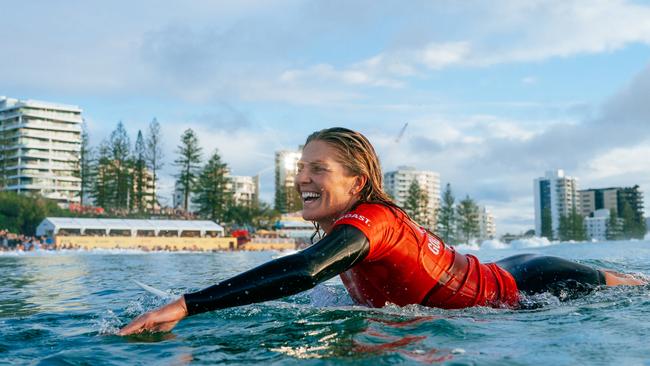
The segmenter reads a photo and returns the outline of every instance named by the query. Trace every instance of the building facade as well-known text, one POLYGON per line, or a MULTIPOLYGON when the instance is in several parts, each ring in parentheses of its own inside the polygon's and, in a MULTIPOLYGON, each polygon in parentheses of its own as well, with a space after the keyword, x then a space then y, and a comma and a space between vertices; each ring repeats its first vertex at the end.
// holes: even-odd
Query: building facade
MULTIPOLYGON (((250 206, 259 202, 259 176, 236 176, 228 174, 225 176, 228 181, 225 188, 232 193, 234 203, 237 205, 250 206)), ((183 209, 184 203, 184 192, 181 186, 176 183, 173 198, 173 205, 174 209, 183 209)), ((188 208, 188 212, 197 212, 199 208, 198 204, 193 202, 193 200, 196 195, 192 192, 189 197, 188 208)))
POLYGON ((634 185, 636 186, 618 188, 617 197, 617 210, 620 217, 624 211, 626 205, 627 206, 628 204, 634 214, 635 221, 642 222, 644 219, 644 200, 643 193, 638 185, 634 185))
POLYGON ((229 188, 233 193, 233 197, 235 204, 243 206, 253 206, 259 202, 259 176, 228 176, 229 180, 229 188))
POLYGON ((584 218, 584 222, 588 240, 603 241, 607 240, 608 223, 610 220, 610 209, 602 208, 592 212, 590 216, 584 218))
POLYGON ((397 170, 388 172, 384 174, 384 189, 395 201, 399 205, 403 207, 408 197, 409 188, 413 181, 417 182, 421 190, 425 192, 428 202, 427 209, 430 219, 430 226, 435 228, 436 222, 436 215, 437 211, 440 206, 440 178, 437 172, 421 170, 416 170, 415 168, 406 166, 400 166, 397 170))
POLYGON ((302 148, 296 151, 286 150, 276 151, 275 156, 275 209, 281 213, 288 213, 298 211, 302 209, 302 201, 294 187, 295 181, 295 177, 297 173, 297 163, 300 159, 302 155, 302 148))
MULTIPOLYGON (((644 220, 644 202, 643 193, 638 185, 630 187, 616 187, 593 189, 583 190, 579 191, 581 202, 581 214, 586 217, 591 215, 593 218, 595 212, 603 209, 613 213, 617 218, 622 219, 625 215, 630 216, 630 211, 634 224, 643 226, 644 220)), ((641 236, 641 232, 636 236, 641 236)))
POLYGON ((603 188, 601 189, 593 189, 579 190, 578 193, 580 197, 580 209, 579 211, 582 216, 588 216, 595 211, 602 209, 612 210, 613 209, 615 213, 618 213, 618 194, 619 188, 603 188))
POLYGON ((82 111, 79 107, 31 100, 20 100, 0 96, 0 176, 2 189, 23 194, 38 194, 57 201, 62 206, 80 202, 81 181, 79 177, 82 124, 82 111))
POLYGON ((580 210, 580 198, 577 192, 578 180, 577 178, 566 176, 563 170, 547 171, 545 177, 541 177, 534 180, 535 229, 536 236, 553 236, 548 239, 554 239, 558 237, 559 222, 561 216, 568 216, 575 209, 580 210))
POLYGON ((484 240, 494 239, 496 236, 496 227, 495 220, 493 215, 487 207, 483 206, 479 206, 478 214, 479 228, 479 239, 484 240))

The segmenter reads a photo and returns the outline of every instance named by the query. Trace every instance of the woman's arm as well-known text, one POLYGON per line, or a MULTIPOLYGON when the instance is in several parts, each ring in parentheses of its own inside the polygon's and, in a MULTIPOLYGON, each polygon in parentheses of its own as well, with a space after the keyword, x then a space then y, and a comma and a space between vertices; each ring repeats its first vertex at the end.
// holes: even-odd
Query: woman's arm
POLYGON ((179 299, 157 310, 140 316, 120 331, 120 335, 124 335, 149 330, 169 330, 183 317, 208 311, 275 299, 304 291, 345 271, 365 258, 370 248, 368 240, 361 231, 351 225, 341 225, 317 243, 304 250, 269 262, 203 290, 185 295, 179 299), (165 324, 157 324, 158 319, 165 324))

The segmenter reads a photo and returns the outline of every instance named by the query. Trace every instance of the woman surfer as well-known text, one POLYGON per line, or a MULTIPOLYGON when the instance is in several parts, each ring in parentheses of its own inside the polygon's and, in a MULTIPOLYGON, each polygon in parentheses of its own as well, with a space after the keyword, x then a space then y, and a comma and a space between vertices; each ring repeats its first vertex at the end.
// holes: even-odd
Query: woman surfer
POLYGON ((644 282, 626 275, 596 269, 559 258, 528 254, 511 257, 495 263, 480 263, 476 256, 459 254, 435 235, 419 227, 403 210, 396 206, 382 189, 382 174, 377 156, 370 142, 360 133, 344 128, 331 128, 316 132, 308 137, 298 167, 295 186, 303 200, 303 219, 315 222, 327 235, 315 244, 297 253, 274 260, 200 291, 187 294, 160 308, 139 316, 118 333, 124 335, 145 331, 168 331, 186 316, 208 311, 270 300, 299 293, 339 274, 350 295, 357 303, 378 308, 389 302, 399 305, 416 304, 444 308, 462 308, 474 306, 518 307, 519 291, 527 293, 551 291, 561 288, 581 289, 604 285, 638 285, 644 282))

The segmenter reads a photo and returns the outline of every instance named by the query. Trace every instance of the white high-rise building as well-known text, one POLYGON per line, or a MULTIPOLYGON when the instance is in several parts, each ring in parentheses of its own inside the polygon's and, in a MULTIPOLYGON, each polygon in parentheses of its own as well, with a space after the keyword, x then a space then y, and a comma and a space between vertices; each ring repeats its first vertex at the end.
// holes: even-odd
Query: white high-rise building
POLYGON ((580 208, 580 203, 577 186, 578 180, 577 178, 566 176, 563 170, 547 171, 545 177, 534 179, 535 228, 536 236, 542 236, 545 228, 550 228, 553 238, 548 239, 557 238, 560 219, 561 216, 568 216, 574 208, 579 212, 580 208))
POLYGON ((81 181, 79 177, 82 122, 82 111, 79 107, 31 100, 20 100, 0 96, 0 174, 2 189, 23 194, 36 193, 56 201, 62 205, 80 202, 79 198, 81 181))
POLYGON ((488 208, 484 206, 479 206, 478 214, 479 228, 479 238, 484 240, 489 239, 494 239, 496 236, 496 226, 494 217, 488 208))
POLYGON ((229 188, 233 193, 234 200, 237 205, 246 206, 250 206, 258 202, 259 196, 259 176, 227 176, 230 179, 229 188))
POLYGON ((302 146, 299 151, 283 150, 275 152, 275 208, 282 213, 294 212, 302 209, 302 200, 294 189, 295 177, 297 173, 297 163, 300 159, 302 155, 302 146))
POLYGON ((411 184, 415 179, 420 187, 425 192, 428 199, 427 211, 429 212, 430 216, 431 227, 435 227, 436 221, 436 215, 437 211, 440 206, 440 180, 438 172, 419 170, 414 169, 416 168, 405 166, 400 166, 397 170, 385 173, 384 176, 384 189, 395 201, 399 205, 403 207, 408 196, 408 191, 411 184))

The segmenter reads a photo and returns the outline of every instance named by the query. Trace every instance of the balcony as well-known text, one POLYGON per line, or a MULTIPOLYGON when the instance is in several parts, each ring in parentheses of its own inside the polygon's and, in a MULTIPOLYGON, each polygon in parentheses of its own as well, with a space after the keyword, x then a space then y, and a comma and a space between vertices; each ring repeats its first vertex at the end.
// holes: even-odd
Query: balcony
POLYGON ((23 120, 22 122, 16 123, 7 124, 2 126, 2 130, 6 131, 19 128, 30 128, 38 130, 55 131, 70 132, 74 132, 81 133, 81 125, 72 124, 66 123, 61 123, 41 121, 31 120, 23 120))
POLYGON ((53 120, 60 121, 64 121, 76 123, 82 123, 82 119, 80 113, 66 112, 53 112, 40 110, 30 109, 23 109, 23 115, 25 116, 36 117, 53 120))

